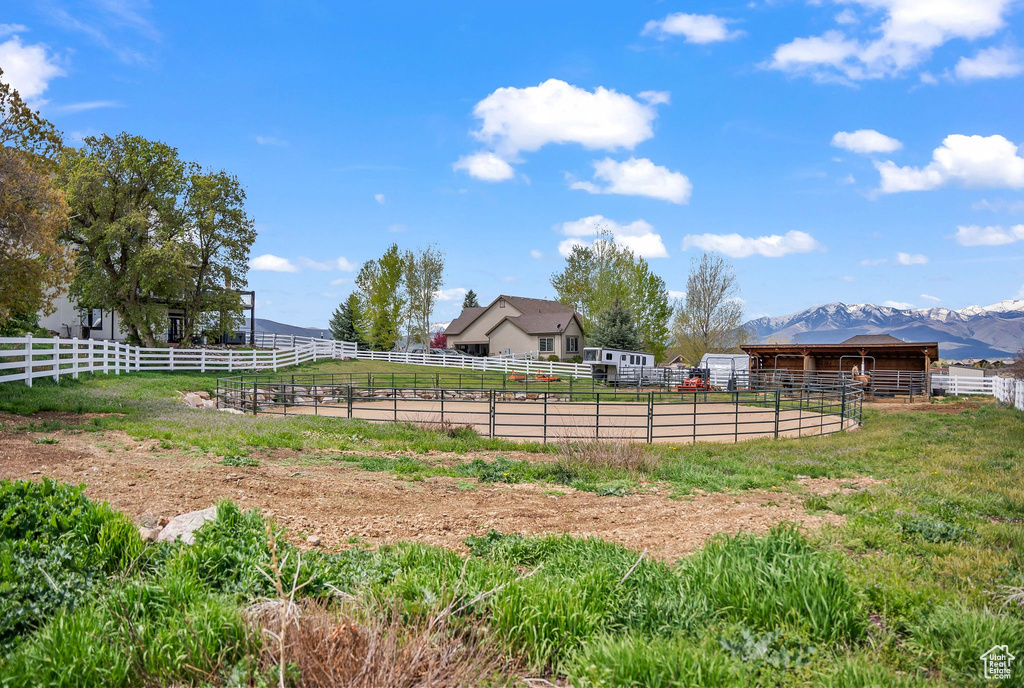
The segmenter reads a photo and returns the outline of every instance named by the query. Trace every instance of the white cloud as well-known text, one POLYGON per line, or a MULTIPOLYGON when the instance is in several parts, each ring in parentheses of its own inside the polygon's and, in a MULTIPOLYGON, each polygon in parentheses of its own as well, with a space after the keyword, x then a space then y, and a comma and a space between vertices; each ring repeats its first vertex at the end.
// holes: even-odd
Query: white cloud
POLYGON ((845 275, 841 278, 844 282, 851 283, 856 281, 855 277, 851 275, 845 275))
POLYGON ((639 102, 631 97, 600 86, 591 92, 556 79, 549 79, 539 85, 520 89, 513 87, 500 88, 476 104, 472 114, 482 122, 474 136, 492 147, 502 160, 512 160, 520 151, 535 151, 547 144, 577 143, 588 149, 630 149, 653 136, 652 122, 658 114, 652 105, 639 102))
POLYGON ((852 132, 839 131, 831 139, 831 146, 845 149, 857 153, 866 154, 883 152, 887 153, 902 149, 902 143, 898 140, 871 129, 863 129, 852 132))
POLYGON ((865 267, 876 266, 884 264, 888 262, 888 259, 884 258, 879 258, 875 259, 864 259, 860 261, 859 265, 865 267))
POLYGON ((887 300, 882 303, 882 305, 888 307, 900 310, 909 310, 914 308, 914 304, 907 302, 903 302, 891 300, 887 300))
POLYGON ((642 219, 623 225, 601 215, 595 215, 564 223, 555 228, 568 238, 559 243, 559 251, 562 256, 569 256, 574 245, 586 246, 592 244, 592 238, 598 236, 599 232, 606 231, 611 233, 616 243, 626 247, 642 258, 658 258, 669 257, 660 234, 656 233, 652 225, 642 219))
POLYGON ((249 266, 251 270, 294 273, 299 271, 297 267, 287 259, 270 254, 263 254, 250 260, 249 266))
POLYGON ((963 246, 996 246, 1009 244, 1024 240, 1024 224, 1005 228, 1001 226, 987 226, 983 227, 977 225, 959 226, 954 239, 963 246))
POLYGON ((481 180, 494 182, 510 179, 514 176, 514 171, 510 164, 495 154, 487 151, 481 151, 470 155, 463 156, 453 164, 453 169, 457 171, 462 170, 474 177, 481 180))
POLYGON ((0 38, 11 34, 23 33, 29 30, 27 26, 20 24, 0 24, 0 38))
POLYGON ((334 265, 330 262, 324 262, 316 261, 306 257, 299 257, 298 262, 304 267, 321 271, 328 271, 333 269, 334 265))
POLYGON ((686 291, 668 290, 668 295, 670 299, 677 300, 685 300, 686 291))
POLYGON ((918 296, 925 300, 935 303, 939 303, 943 300, 941 298, 931 295, 922 293, 918 296))
POLYGON ((253 137, 257 144, 264 145, 282 147, 286 147, 290 145, 288 141, 272 136, 267 136, 257 135, 253 137))
POLYGON ((897 76, 929 59, 934 49, 954 39, 976 40, 993 34, 1005 26, 1004 15, 1009 12, 1014 0, 845 0, 845 4, 859 7, 867 14, 881 15, 879 22, 861 28, 859 36, 849 32, 857 30, 849 21, 854 15, 844 12, 836 17, 837 24, 847 27, 843 30, 829 30, 819 36, 799 38, 778 47, 765 66, 792 74, 810 76, 820 81, 856 81, 897 76))
POLYGON ((810 235, 801 231, 792 230, 783 235, 772 235, 757 237, 744 237, 737 233, 727 234, 710 234, 688 235, 683 238, 682 245, 684 250, 694 247, 707 251, 719 252, 734 258, 741 258, 757 255, 774 258, 796 253, 805 253, 817 250, 822 246, 810 235))
POLYGON ((922 254, 910 254, 903 252, 897 252, 897 262, 901 265, 907 266, 916 265, 922 265, 928 263, 928 258, 922 254))
MULTIPOLYGON (((44 44, 24 45, 18 36, 14 36, 0 44, 0 66, 3 70, 3 80, 17 90, 24 100, 31 101, 38 99, 47 89, 51 80, 56 77, 63 76, 65 72, 44 44)), ((19 25, 3 25, 9 27, 24 28, 19 25)))
POLYGON ((378 204, 383 205, 386 203, 386 198, 385 194, 381 193, 376 193, 378 194, 374 194, 374 199, 378 204))
POLYGON ((337 286, 351 282, 350 278, 336 278, 330 282, 330 286, 337 286))
POLYGON ((84 102, 72 103, 68 104, 48 107, 46 111, 64 114, 71 114, 98 109, 111 108, 117 108, 123 106, 118 101, 86 101, 84 102))
POLYGON ((687 43, 706 44, 734 39, 743 35, 742 31, 729 29, 729 24, 737 20, 719 17, 715 15, 704 15, 681 13, 673 13, 660 20, 652 20, 647 22, 642 32, 643 35, 654 35, 659 40, 665 40, 674 36, 684 36, 687 43))
POLYGON ((1013 77, 1021 74, 1024 69, 1018 51, 1010 47, 992 47, 979 51, 973 58, 961 57, 955 66, 953 72, 958 79, 965 80, 972 80, 1013 77))
POLYGON ((637 93, 637 97, 651 105, 656 105, 663 104, 668 105, 671 101, 671 94, 667 91, 648 90, 637 93))
POLYGON ((457 287, 456 288, 442 289, 435 292, 434 296, 439 301, 462 301, 467 292, 467 288, 457 287))
POLYGON ((876 162, 875 166, 881 176, 880 191, 884 193, 929 190, 953 183, 966 187, 985 187, 1024 188, 1024 158, 1018 155, 1016 144, 999 135, 985 137, 976 135, 970 136, 955 134, 946 137, 941 146, 933 151, 932 162, 923 168, 901 167, 890 161, 876 162))
POLYGON ((839 13, 834 17, 834 21, 838 24, 843 25, 847 25, 856 24, 859 20, 857 16, 850 8, 846 8, 839 13))
POLYGON ((643 158, 639 159, 633 158, 620 162, 606 158, 594 162, 594 178, 606 182, 603 186, 587 181, 573 182, 570 188, 583 190, 596 194, 641 195, 677 203, 687 203, 692 191, 692 183, 683 173, 670 171, 665 167, 654 165, 649 159, 643 158))
POLYGON ((531 258, 535 260, 539 260, 543 258, 543 253, 536 249, 531 249, 530 254, 531 258))
POLYGON ((336 266, 338 270, 346 272, 351 272, 357 270, 357 265, 352 262, 345 257, 343 256, 337 258, 336 262, 336 266))
POLYGON ((975 210, 988 210, 993 212, 1024 213, 1024 200, 1007 201, 1003 199, 998 199, 994 201, 989 201, 985 198, 972 204, 971 208, 975 210))

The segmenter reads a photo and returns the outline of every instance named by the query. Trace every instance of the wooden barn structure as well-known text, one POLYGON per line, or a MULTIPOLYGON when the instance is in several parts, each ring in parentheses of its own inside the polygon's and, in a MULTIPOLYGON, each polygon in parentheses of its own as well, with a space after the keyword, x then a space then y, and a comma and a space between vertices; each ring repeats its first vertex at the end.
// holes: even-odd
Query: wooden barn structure
POLYGON ((887 334, 879 335, 858 335, 836 344, 752 344, 740 346, 742 350, 749 355, 751 371, 775 371, 779 373, 859 376, 870 378, 869 390, 877 394, 900 393, 920 394, 930 392, 929 371, 933 361, 938 361, 938 342, 908 342, 887 334))

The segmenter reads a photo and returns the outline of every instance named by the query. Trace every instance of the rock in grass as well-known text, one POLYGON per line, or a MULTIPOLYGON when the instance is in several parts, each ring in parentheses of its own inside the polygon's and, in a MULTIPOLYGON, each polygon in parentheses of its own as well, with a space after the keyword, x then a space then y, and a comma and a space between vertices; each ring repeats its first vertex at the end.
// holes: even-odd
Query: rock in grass
POLYGON ((307 543, 314 546, 319 546, 321 542, 320 538, 315 535, 311 535, 306 538, 307 543))
POLYGON ((149 527, 143 526, 139 528, 139 532, 142 539, 147 542, 155 542, 162 531, 162 527, 149 527))
POLYGON ((161 542, 172 541, 180 539, 183 543, 194 544, 194 532, 205 523, 216 518, 217 512, 217 507, 213 506, 205 509, 178 515, 172 519, 160 532, 155 541, 161 542))

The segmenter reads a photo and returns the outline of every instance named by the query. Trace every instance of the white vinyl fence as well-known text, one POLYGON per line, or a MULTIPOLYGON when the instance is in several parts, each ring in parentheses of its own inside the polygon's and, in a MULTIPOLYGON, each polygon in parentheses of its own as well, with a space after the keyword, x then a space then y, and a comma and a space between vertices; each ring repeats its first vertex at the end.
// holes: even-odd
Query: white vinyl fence
POLYGON ((589 364, 543 361, 507 356, 480 357, 454 354, 435 354, 424 352, 378 351, 360 350, 353 343, 314 339, 309 337, 264 334, 256 335, 256 345, 273 348, 292 348, 312 342, 335 345, 339 347, 333 358, 348 358, 445 367, 479 371, 500 371, 506 373, 538 374, 579 378, 591 378, 592 368, 589 364))
POLYGON ((1024 381, 1007 378, 996 377, 994 380, 994 395, 998 401, 1013 405, 1018 409, 1024 411, 1024 381))
POLYGON ((268 348, 252 350, 217 349, 207 348, 183 349, 131 346, 121 342, 72 338, 0 338, 0 383, 19 381, 31 386, 34 379, 67 376, 77 378, 80 373, 114 373, 141 371, 267 371, 316 360, 353 358, 456 368, 469 370, 579 377, 590 377, 591 368, 587 365, 497 358, 484 358, 399 352, 360 351, 354 343, 303 337, 267 336, 257 337, 257 343, 268 348))

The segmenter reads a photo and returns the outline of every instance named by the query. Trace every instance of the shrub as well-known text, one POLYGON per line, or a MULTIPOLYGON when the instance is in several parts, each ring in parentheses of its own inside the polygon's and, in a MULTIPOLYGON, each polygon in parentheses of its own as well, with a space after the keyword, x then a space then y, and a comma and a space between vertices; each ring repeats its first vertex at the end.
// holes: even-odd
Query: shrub
POLYGON ((571 683, 578 688, 595 688, 599 686, 642 686, 655 688, 683 686, 702 687, 730 687, 739 685, 734 669, 736 663, 734 659, 712 647, 699 647, 686 637, 653 638, 629 634, 625 635, 604 635, 593 639, 571 658, 567 671, 571 683))
POLYGON ((915 537, 927 542, 937 544, 962 541, 974 536, 975 532, 972 528, 940 519, 924 517, 915 517, 902 519, 899 523, 901 533, 911 537, 915 537))
POLYGON ((18 636, 41 624, 60 609, 72 609, 111 574, 123 571, 142 555, 144 545, 135 527, 126 516, 113 512, 106 504, 91 502, 80 488, 44 479, 41 483, 0 481, 0 632, 0 649, 10 646, 18 636))

